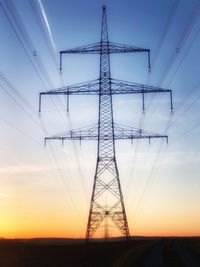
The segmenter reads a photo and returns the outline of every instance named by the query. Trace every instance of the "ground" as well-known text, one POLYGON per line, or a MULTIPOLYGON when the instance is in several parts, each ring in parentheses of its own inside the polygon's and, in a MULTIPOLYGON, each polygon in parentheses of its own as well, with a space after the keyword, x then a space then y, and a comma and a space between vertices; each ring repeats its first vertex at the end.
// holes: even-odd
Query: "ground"
POLYGON ((139 267, 155 267, 159 266, 170 267, 196 267, 200 266, 200 238, 135 238, 135 239, 128 241, 113 240, 108 242, 98 242, 86 243, 81 240, 53 239, 16 240, 0 240, 0 266, 5 267, 57 267, 132 267, 130 266, 139 267))

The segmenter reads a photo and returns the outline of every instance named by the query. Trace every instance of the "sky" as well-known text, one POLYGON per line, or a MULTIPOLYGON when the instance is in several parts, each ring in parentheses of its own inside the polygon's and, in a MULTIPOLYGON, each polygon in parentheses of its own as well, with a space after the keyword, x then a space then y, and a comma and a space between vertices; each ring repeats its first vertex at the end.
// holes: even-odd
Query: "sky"
MULTIPOLYGON (((98 78, 99 72, 99 55, 67 55, 63 57, 63 73, 59 75, 59 51, 100 41, 102 6, 106 4, 109 35, 110 41, 151 49, 151 74, 149 74, 146 54, 124 54, 111 56, 111 73, 113 78, 157 86, 173 90, 174 113, 170 112, 169 94, 145 96, 146 111, 142 113, 142 100, 140 95, 113 96, 115 122, 169 135, 168 145, 160 139, 152 141, 150 145, 145 140, 135 141, 116 141, 116 153, 121 183, 131 235, 156 236, 193 236, 200 235, 200 182, 199 178, 200 152, 199 134, 200 128, 199 108, 200 90, 200 80, 199 76, 200 62, 199 46, 200 38, 200 8, 198 0, 154 0, 150 1, 140 0, 113 1, 109 0, 72 0, 25 0, 6 1, 0 0, 0 24, 2 35, 0 46, 0 136, 0 237, 11 238, 54 237, 84 237, 85 233, 96 162, 97 145, 96 141, 86 141, 81 143, 74 141, 65 142, 64 148, 59 142, 49 142, 44 148, 44 137, 96 123, 98 114, 98 96, 70 96, 70 112, 66 115, 66 99, 62 97, 47 97, 43 99, 41 117, 38 116, 38 106, 39 92, 45 91, 98 78)), ((116 229, 110 228, 110 235, 115 236, 120 234, 116 229)), ((105 233, 102 226, 96 236, 102 237, 105 233)))

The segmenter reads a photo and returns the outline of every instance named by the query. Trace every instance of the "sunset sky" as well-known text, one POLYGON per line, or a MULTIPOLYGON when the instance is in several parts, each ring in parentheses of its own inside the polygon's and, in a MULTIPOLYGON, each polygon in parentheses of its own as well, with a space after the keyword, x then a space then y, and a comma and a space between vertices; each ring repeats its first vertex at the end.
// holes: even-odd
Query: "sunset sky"
MULTIPOLYGON (((181 236, 200 235, 200 144, 199 140, 200 126, 200 54, 199 50, 200 38, 200 5, 198 0, 125 0, 83 0, 0 0, 0 24, 2 35, 0 46, 0 127, 1 131, 0 148, 0 237, 11 238, 48 237, 84 237, 85 233, 96 162, 97 145, 96 141, 77 142, 67 141, 63 148, 60 142, 50 142, 44 148, 44 137, 77 128, 97 123, 98 101, 97 96, 71 96, 70 101, 70 114, 66 115, 66 99, 62 97, 47 97, 43 99, 41 117, 38 116, 38 106, 39 92, 98 78, 99 72, 99 55, 64 55, 63 60, 63 73, 60 77, 58 66, 60 50, 71 48, 100 41, 100 34, 102 5, 106 5, 110 41, 151 49, 152 69, 149 77, 146 54, 123 54, 111 56, 111 70, 112 78, 158 86, 173 89, 174 114, 170 113, 170 100, 168 94, 146 96, 146 113, 142 113, 141 95, 113 96, 114 118, 118 123, 159 133, 166 133, 170 137, 168 145, 160 139, 152 141, 150 146, 146 140, 134 141, 116 141, 116 148, 118 165, 130 231, 131 235, 170 235, 181 236)), ((110 235, 119 235, 118 231, 111 227, 110 235)), ((104 236, 103 227, 99 231, 98 236, 104 236)))

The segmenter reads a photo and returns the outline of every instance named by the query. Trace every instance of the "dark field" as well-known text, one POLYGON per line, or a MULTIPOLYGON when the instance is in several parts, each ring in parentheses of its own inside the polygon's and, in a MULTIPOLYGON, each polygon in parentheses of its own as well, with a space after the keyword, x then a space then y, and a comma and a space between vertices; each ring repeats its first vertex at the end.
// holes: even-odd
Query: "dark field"
POLYGON ((45 267, 76 267, 80 266, 87 267, 108 267, 150 266, 154 267, 158 266, 177 267, 181 266, 198 267, 200 266, 200 238, 134 238, 136 239, 126 242, 127 241, 98 242, 86 243, 81 240, 53 239, 16 240, 0 240, 0 267, 25 267, 36 267, 40 266, 45 267))

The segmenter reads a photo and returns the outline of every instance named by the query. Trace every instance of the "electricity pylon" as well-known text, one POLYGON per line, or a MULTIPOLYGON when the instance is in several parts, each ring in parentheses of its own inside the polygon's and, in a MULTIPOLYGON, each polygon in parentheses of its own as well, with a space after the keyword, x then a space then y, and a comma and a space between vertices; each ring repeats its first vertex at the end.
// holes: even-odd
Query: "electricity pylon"
POLYGON ((171 101, 171 109, 173 109, 172 102, 172 91, 168 89, 122 81, 111 78, 110 61, 110 54, 117 53, 128 53, 132 52, 139 53, 144 52, 148 54, 149 70, 150 68, 150 50, 142 48, 114 43, 109 41, 108 34, 106 12, 106 7, 103 5, 101 34, 101 38, 100 42, 67 50, 60 51, 60 69, 62 72, 62 54, 100 54, 100 75, 97 80, 56 89, 40 93, 39 102, 39 111, 41 111, 41 99, 42 95, 66 95, 68 100, 67 103, 67 110, 69 110, 69 95, 99 95, 98 116, 98 123, 92 127, 87 127, 70 131, 60 135, 55 135, 45 138, 45 142, 48 140, 55 140, 57 139, 62 141, 67 140, 98 140, 97 153, 97 160, 90 206, 86 234, 86 240, 92 238, 103 221, 108 225, 108 219, 116 226, 123 236, 128 239, 130 235, 120 181, 116 158, 115 147, 115 140, 132 139, 148 139, 149 141, 153 138, 166 138, 168 141, 168 136, 145 131, 141 129, 126 127, 119 125, 114 122, 112 96, 122 94, 142 94, 143 110, 144 108, 144 94, 149 93, 158 93, 169 92, 171 101), (105 206, 105 197, 108 205, 105 206))

